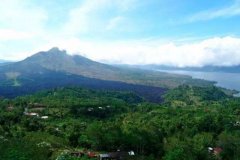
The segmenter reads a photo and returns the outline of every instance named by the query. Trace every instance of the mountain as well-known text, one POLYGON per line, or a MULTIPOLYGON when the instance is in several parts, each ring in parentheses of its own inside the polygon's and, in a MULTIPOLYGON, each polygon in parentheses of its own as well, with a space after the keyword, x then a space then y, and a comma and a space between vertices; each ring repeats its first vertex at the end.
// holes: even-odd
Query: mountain
POLYGON ((240 73, 240 65, 237 65, 233 66, 212 66, 196 67, 189 67, 183 68, 184 70, 193 71, 209 72, 219 72, 234 73, 240 73))
POLYGON ((65 50, 60 50, 57 48, 53 48, 46 52, 40 52, 26 59, 19 63, 20 65, 24 66, 23 68, 30 65, 39 66, 52 71, 63 72, 69 73, 72 74, 85 76, 93 78, 112 80, 116 79, 117 77, 117 73, 118 69, 114 67, 96 62, 86 58, 82 56, 77 55, 71 56, 67 54, 65 50))
POLYGON ((189 84, 205 86, 212 85, 213 82, 192 79, 191 77, 145 70, 112 66, 96 62, 79 55, 68 55, 66 51, 57 48, 53 48, 48 51, 39 52, 32 56, 22 61, 9 64, 0 67, 0 95, 8 97, 14 97, 19 95, 31 93, 39 90, 65 86, 80 86, 90 88, 132 91, 137 92, 147 98, 155 101, 159 100, 161 94, 164 92, 165 88, 173 88, 183 84, 189 84))
POLYGON ((12 63, 12 61, 4 60, 0 59, 0 66, 1 66, 12 63))
POLYGON ((8 61, 0 59, 0 63, 4 63, 8 62, 8 61))

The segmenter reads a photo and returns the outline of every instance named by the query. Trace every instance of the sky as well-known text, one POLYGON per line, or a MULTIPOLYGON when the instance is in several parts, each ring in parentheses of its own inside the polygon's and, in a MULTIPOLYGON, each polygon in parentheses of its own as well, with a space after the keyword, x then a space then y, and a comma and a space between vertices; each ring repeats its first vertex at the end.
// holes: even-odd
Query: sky
POLYGON ((79 54, 94 60, 103 62, 123 64, 157 64, 183 67, 188 66, 203 66, 207 65, 226 66, 236 65, 240 64, 240 0, 50 0, 46 1, 32 0, 1 0, 0 11, 0 59, 15 60, 21 60, 39 51, 47 50, 53 47, 57 47, 67 50, 69 54, 79 54))

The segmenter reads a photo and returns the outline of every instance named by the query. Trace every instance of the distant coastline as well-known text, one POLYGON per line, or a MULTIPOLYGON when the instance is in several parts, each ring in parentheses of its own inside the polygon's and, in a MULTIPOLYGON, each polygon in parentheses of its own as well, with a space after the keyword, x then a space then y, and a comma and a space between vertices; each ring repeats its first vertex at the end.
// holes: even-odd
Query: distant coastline
POLYGON ((240 83, 239 85, 240 78, 240 74, 234 73, 216 72, 204 72, 194 71, 176 70, 158 70, 156 71, 162 72, 173 73, 178 74, 191 76, 193 78, 206 80, 216 82, 215 85, 216 86, 228 89, 232 91, 234 96, 236 97, 240 97, 240 83))

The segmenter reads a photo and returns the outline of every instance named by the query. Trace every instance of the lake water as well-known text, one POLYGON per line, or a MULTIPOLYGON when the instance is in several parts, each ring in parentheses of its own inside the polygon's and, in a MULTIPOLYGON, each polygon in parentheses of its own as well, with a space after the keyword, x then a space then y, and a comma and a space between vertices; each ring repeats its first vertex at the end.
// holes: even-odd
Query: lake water
MULTIPOLYGON (((229 89, 240 91, 240 74, 238 73, 232 73, 214 72, 199 72, 176 70, 158 70, 161 71, 171 73, 187 75, 191 76, 194 78, 202 79, 207 80, 213 81, 217 82, 216 85, 217 86, 223 87, 229 89)), ((240 97, 240 93, 236 95, 240 97)))

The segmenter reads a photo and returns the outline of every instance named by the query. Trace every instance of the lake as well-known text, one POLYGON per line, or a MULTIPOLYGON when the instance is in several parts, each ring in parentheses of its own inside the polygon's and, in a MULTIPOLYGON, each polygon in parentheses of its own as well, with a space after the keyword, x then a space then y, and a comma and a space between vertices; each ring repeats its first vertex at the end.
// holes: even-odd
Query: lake
MULTIPOLYGON (((159 71, 171 73, 186 75, 192 76, 194 78, 202 79, 211 81, 215 81, 217 86, 229 89, 236 90, 240 91, 240 74, 236 73, 232 73, 214 72, 199 72, 193 71, 175 70, 157 70, 159 71)), ((236 95, 240 97, 240 93, 236 95)))

